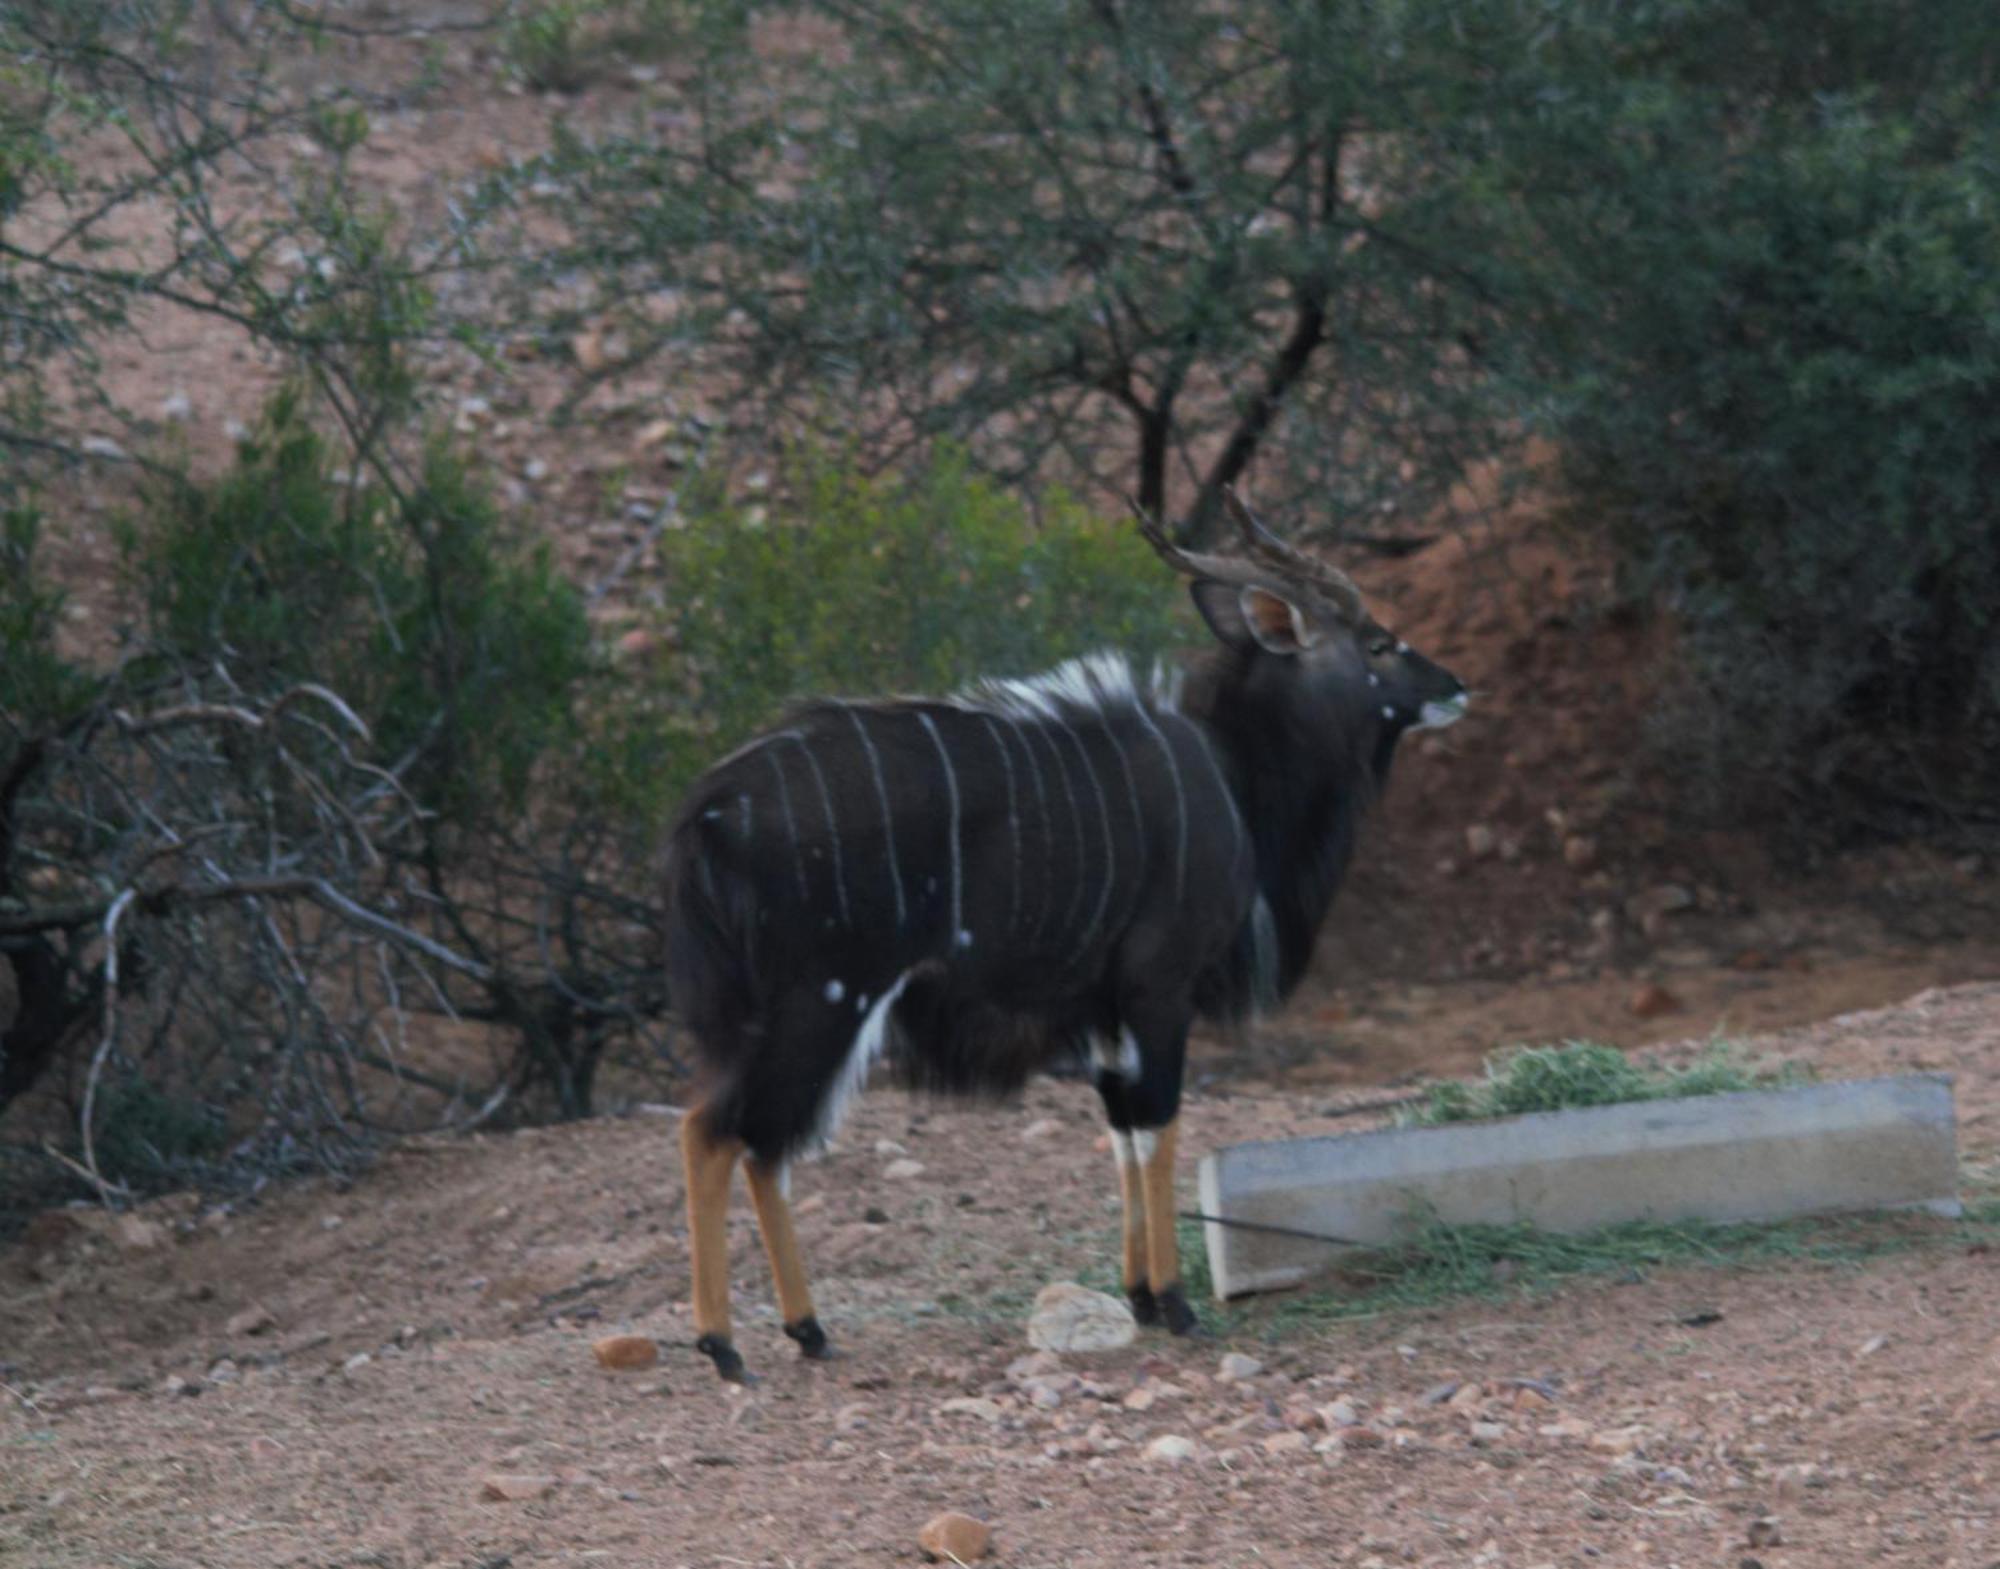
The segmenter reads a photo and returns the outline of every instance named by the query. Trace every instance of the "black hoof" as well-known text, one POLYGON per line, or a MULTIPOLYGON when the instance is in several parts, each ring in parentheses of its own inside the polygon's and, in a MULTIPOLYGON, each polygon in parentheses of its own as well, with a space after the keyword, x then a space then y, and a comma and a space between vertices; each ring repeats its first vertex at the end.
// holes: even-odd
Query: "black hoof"
POLYGON ((1155 1294, 1160 1317, 1171 1334, 1177 1337, 1207 1337, 1208 1331, 1187 1301, 1178 1282, 1161 1288, 1155 1294))
POLYGON ((706 1333, 696 1341, 696 1349, 711 1359, 719 1376, 727 1382, 748 1386, 756 1382, 755 1376, 748 1372, 741 1356, 726 1337, 706 1333))
POLYGON ((1162 1322, 1159 1303, 1149 1285, 1141 1284, 1125 1288, 1134 1321, 1141 1327, 1157 1326, 1162 1322))
POLYGON ((784 1333, 798 1345, 802 1356, 808 1359, 822 1361, 835 1359, 838 1354, 815 1316, 809 1315, 794 1323, 783 1325, 784 1333))

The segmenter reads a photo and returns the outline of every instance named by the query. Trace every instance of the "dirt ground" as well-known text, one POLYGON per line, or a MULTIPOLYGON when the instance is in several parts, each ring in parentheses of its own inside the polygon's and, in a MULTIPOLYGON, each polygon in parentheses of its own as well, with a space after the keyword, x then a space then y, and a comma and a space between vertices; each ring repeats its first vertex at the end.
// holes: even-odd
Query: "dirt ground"
MULTIPOLYGON (((720 1385, 689 1346, 686 1258, 671 1116, 661 1110, 583 1125, 410 1146, 345 1192, 303 1183, 233 1212, 162 1200, 111 1236, 46 1218, 0 1265, 0 1561, 40 1566, 799 1565, 917 1562, 916 1531, 933 1512, 955 1507, 996 1524, 996 1562, 1011 1565, 1765 1565, 1915 1564, 1981 1569, 2000 1561, 2000 1338, 1986 1246, 1944 1223, 1916 1250, 1862 1266, 1668 1270, 1342 1324, 1273 1314, 1278 1298, 1227 1314, 1225 1334, 1021 1367, 1027 1299, 1052 1278, 1104 1281, 1116 1249, 1116 1191, 1087 1088, 1043 1082, 1015 1109, 950 1111, 885 1092, 866 1098, 835 1153, 798 1176, 802 1236, 840 1361, 801 1363, 778 1333, 746 1205, 731 1224, 741 1345, 764 1380, 749 1392, 720 1385), (593 1364, 589 1342, 614 1328, 656 1335, 667 1349, 656 1369, 614 1375, 593 1364), (1175 1463, 1146 1454, 1164 1434, 1190 1439, 1195 1455, 1175 1463), (526 1500, 486 1497, 488 1477, 532 1478, 526 1500), (1253 1377, 1218 1376, 1230 1349, 1263 1363, 1253 1377)), ((1955 1074, 1970 1181, 2000 1152, 2000 984, 1959 987, 1757 1041, 1758 1049, 1836 1077, 1921 1067, 1955 1074)), ((1184 1148, 1356 1125, 1327 1098, 1204 1092, 1190 1102, 1184 1148)))

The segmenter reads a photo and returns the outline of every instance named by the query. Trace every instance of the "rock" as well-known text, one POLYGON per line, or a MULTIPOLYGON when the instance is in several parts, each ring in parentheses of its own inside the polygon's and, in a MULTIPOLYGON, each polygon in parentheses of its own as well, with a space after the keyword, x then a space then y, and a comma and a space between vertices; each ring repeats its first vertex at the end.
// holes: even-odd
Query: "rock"
POLYGON ((1043 1118, 1033 1122, 1022 1130, 1021 1137, 1023 1141, 1032 1142, 1046 1139, 1061 1133, 1063 1125, 1057 1119, 1043 1118))
POLYGON ((349 1356, 341 1365, 341 1371, 345 1374, 350 1376, 360 1371, 369 1365, 373 1359, 369 1353, 362 1351, 349 1356))
POLYGON ((1253 1378, 1263 1372, 1264 1366, 1260 1360, 1242 1353, 1228 1352, 1220 1360, 1217 1376, 1226 1381, 1241 1381, 1253 1378))
POLYGON ((607 362, 601 335, 595 331, 585 331, 572 336, 569 342, 570 351, 579 369, 588 374, 594 374, 603 370, 607 362))
POLYGON ((1636 1453, 1643 1448, 1647 1437, 1643 1428, 1633 1426, 1605 1430, 1591 1434, 1589 1444, 1592 1449, 1618 1456, 1636 1453))
POLYGON ((1336 1429, 1333 1435, 1343 1446, 1351 1448, 1371 1448, 1384 1446, 1386 1442, 1385 1435, 1373 1428, 1361 1425, 1348 1425, 1336 1429))
POLYGON ((991 1547, 992 1529, 988 1524, 963 1513, 951 1511, 936 1515, 924 1525, 918 1534, 919 1547, 934 1561, 970 1563, 986 1556, 991 1547))
POLYGON ((1565 1418, 1554 1422, 1541 1425, 1537 1430, 1542 1436, 1557 1439, 1589 1438, 1591 1431, 1588 1423, 1578 1418, 1565 1418))
POLYGON ((1888 1335, 1878 1334, 1870 1337, 1859 1346, 1856 1352, 1857 1358, 1866 1358, 1873 1355, 1885 1347, 1888 1343, 1888 1335))
POLYGON ((1643 1018, 1651 1018, 1680 1011, 1682 1006, 1680 1000, 1671 992, 1657 983, 1648 983, 1636 989, 1628 1001, 1628 1010, 1636 1016, 1643 1018))
POLYGON ((922 1163, 908 1158, 893 1160, 882 1170, 884 1180, 897 1181, 911 1180, 923 1174, 926 1168, 922 1163))
POLYGON ((961 1415, 974 1417, 992 1424, 998 1424, 1004 1415, 1001 1408, 994 1400, 983 1397, 956 1397, 943 1402, 937 1407, 939 1414, 948 1416, 961 1415))
POLYGON ((269 1309, 260 1303, 253 1303, 234 1314, 225 1323, 225 1334, 232 1338, 262 1335, 275 1327, 276 1319, 269 1309))
POLYGON ((658 1345, 650 1336, 632 1334, 603 1336, 592 1343, 592 1353, 600 1367, 615 1371, 639 1371, 653 1368, 659 1361, 658 1345))
POLYGON ((674 420, 659 419, 648 422, 634 436, 634 446, 641 451, 665 444, 674 436, 678 428, 674 420))
POLYGON ((1144 1458, 1150 1462, 1177 1464, 1197 1458, 1200 1448, 1193 1439, 1177 1434, 1167 1434, 1155 1438, 1148 1443, 1142 1452, 1144 1458))
POLYGON ((1465 829, 1465 840, 1468 853, 1475 861, 1491 858, 1499 849, 1498 836, 1490 826, 1483 824, 1472 824, 1465 829))
POLYGON ((1323 1423, 1330 1432, 1357 1425, 1359 1420, 1357 1410, 1351 1402, 1342 1398, 1321 1407, 1319 1413, 1323 1423))
POLYGON ((1035 1300, 1028 1326, 1028 1342, 1038 1349, 1061 1353, 1089 1352, 1115 1349, 1133 1343, 1138 1329, 1125 1302, 1070 1282, 1057 1282, 1043 1288, 1035 1300))
POLYGON ((193 404, 189 396, 183 391, 177 391, 164 398, 159 407, 159 415, 164 420, 176 423, 185 423, 193 417, 193 404))
POLYGON ((1419 1405, 1434 1406, 1452 1402, 1462 1388, 1475 1386, 1463 1386, 1456 1378, 1440 1383, 1425 1391, 1419 1398, 1419 1405))
POLYGON ((1512 1403, 1516 1410, 1527 1412, 1549 1409, 1553 1404, 1549 1397, 1533 1386, 1523 1385, 1516 1388, 1513 1394, 1512 1403))
POLYGON ((1751 1521, 1747 1533, 1747 1545, 1753 1548, 1766 1548, 1784 1545, 1779 1520, 1773 1516, 1764 1516, 1751 1521))
POLYGON ((1806 1489, 1825 1485, 1825 1475, 1817 1465, 1808 1462, 1786 1465, 1779 1468, 1774 1477, 1774 1489, 1781 1499, 1796 1500, 1803 1496, 1806 1489))
POLYGON ((1563 840, 1562 852, 1565 863, 1575 871, 1588 871, 1598 863, 1598 849, 1595 841, 1587 836, 1571 835, 1563 840))
POLYGON ((496 1501, 517 1502, 531 1501, 551 1494, 559 1484, 554 1476, 544 1475, 496 1473, 487 1475, 482 1482, 482 1493, 485 1498, 496 1501))
POLYGON ((1452 1410, 1467 1411, 1482 1405, 1487 1395, 1484 1386, 1475 1381, 1460 1385, 1450 1396, 1447 1403, 1452 1410))
POLYGON ((1663 884, 1634 896, 1626 901, 1624 913, 1650 937, 1659 935, 1668 916, 1692 908, 1696 902, 1692 891, 1679 884, 1663 884))
POLYGON ((237 1383, 241 1376, 238 1366, 232 1359, 224 1357, 212 1364, 205 1376, 208 1382, 219 1385, 237 1383))
POLYGON ((1469 1424, 1470 1440, 1477 1445, 1487 1445, 1503 1441, 1508 1436, 1508 1429, 1504 1424, 1484 1421, 1475 1421, 1469 1424))
POLYGON ((1270 1436, 1264 1440, 1263 1447, 1266 1453, 1274 1455, 1307 1452, 1311 1446, 1311 1441, 1304 1431, 1290 1430, 1270 1436))
POLYGON ((886 1211, 877 1206, 870 1206, 864 1211, 863 1222, 868 1225, 876 1226, 889 1224, 891 1218, 886 1211))

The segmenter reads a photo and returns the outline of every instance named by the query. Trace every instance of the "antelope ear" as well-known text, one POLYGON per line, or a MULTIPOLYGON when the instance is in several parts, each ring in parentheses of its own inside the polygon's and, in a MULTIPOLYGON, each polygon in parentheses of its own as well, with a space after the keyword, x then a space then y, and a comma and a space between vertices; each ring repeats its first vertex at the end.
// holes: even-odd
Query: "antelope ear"
POLYGON ((1220 641, 1235 647, 1257 646, 1274 654, 1295 655, 1315 645, 1323 635, 1292 602, 1276 592, 1256 586, 1241 586, 1199 579, 1191 585, 1191 593, 1200 612, 1220 641))

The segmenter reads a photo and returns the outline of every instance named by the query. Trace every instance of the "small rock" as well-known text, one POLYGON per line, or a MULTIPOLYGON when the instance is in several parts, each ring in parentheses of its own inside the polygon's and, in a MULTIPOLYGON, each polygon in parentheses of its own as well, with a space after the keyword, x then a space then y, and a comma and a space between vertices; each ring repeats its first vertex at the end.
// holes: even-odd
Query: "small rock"
POLYGON ((844 1433, 858 1431, 869 1424, 869 1410, 865 1404, 857 1402, 842 1406, 833 1415, 833 1425, 836 1431, 844 1433))
POLYGON ((1046 1139, 1061 1133, 1063 1125, 1058 1120, 1050 1118, 1041 1118, 1031 1123, 1022 1130, 1021 1137, 1023 1141, 1032 1142, 1046 1139))
POLYGON ((600 1367, 615 1371, 639 1371, 653 1368, 659 1361, 658 1345, 650 1336, 631 1334, 621 1334, 602 1337, 593 1342, 592 1352, 600 1367))
POLYGON ((162 400, 159 410, 160 417, 165 420, 178 423, 185 423, 193 416, 193 402, 185 392, 177 391, 162 400))
POLYGON ((1320 1408, 1320 1417, 1330 1432, 1357 1425, 1359 1421, 1358 1411, 1351 1402, 1342 1397, 1320 1408))
POLYGON ((1647 983, 1636 990, 1628 1001, 1628 1010, 1636 1016, 1643 1018, 1651 1018, 1680 1011, 1682 1004, 1678 998, 1664 987, 1656 983, 1647 983))
POLYGON ((550 472, 550 465, 543 459, 536 457, 528 460, 523 467, 521 476, 531 483, 539 482, 547 477, 550 472))
POLYGON ((225 1357, 216 1361, 208 1370, 206 1376, 208 1382, 219 1385, 236 1383, 240 1378, 240 1371, 237 1365, 232 1359, 225 1357))
POLYGON ((1565 1418, 1557 1421, 1541 1425, 1537 1430, 1541 1436, 1558 1439, 1589 1438, 1591 1431, 1589 1424, 1578 1418, 1565 1418))
POLYGON ((1796 1501, 1809 1488, 1824 1485, 1824 1476, 1819 1467, 1811 1463, 1798 1463, 1780 1467, 1774 1477, 1774 1489, 1780 1498, 1796 1501))
POLYGON ((1137 1327, 1125 1302, 1070 1282, 1057 1282, 1043 1288, 1036 1298, 1028 1325, 1028 1342, 1038 1349, 1061 1353, 1101 1351, 1127 1346, 1136 1339, 1137 1327))
POLYGON ((1553 1403, 1548 1396, 1532 1386, 1523 1385, 1516 1388, 1513 1395, 1512 1403, 1515 1409, 1526 1412, 1552 1408, 1553 1403))
POLYGON ((1364 1448, 1383 1447, 1386 1442, 1385 1436, 1376 1429, 1361 1425, 1349 1425, 1336 1429, 1334 1435, 1344 1446, 1352 1448, 1364 1448))
POLYGON ((1179 1434, 1167 1434, 1155 1438, 1147 1444, 1142 1452, 1145 1459, 1151 1462, 1176 1464, 1195 1459, 1199 1453, 1199 1447, 1194 1440, 1179 1434))
POLYGON ((1488 859, 1498 851, 1498 836, 1490 826, 1483 824, 1472 824, 1465 829, 1465 840, 1468 853, 1475 860, 1488 859))
POLYGON ((1562 853, 1566 864, 1575 871, 1588 871, 1598 863, 1598 849, 1595 841, 1587 836, 1571 835, 1563 841, 1562 853))
POLYGON ((495 1501, 522 1502, 542 1498, 553 1492, 558 1485, 556 1477, 545 1475, 495 1473, 484 1477, 482 1484, 482 1496, 495 1501))
POLYGON ((869 1206, 863 1213, 863 1223, 870 1225, 887 1225, 890 1221, 890 1216, 886 1211, 877 1206, 869 1206))
POLYGON ((1034 1379, 1065 1372, 1060 1356, 1051 1351, 1040 1350, 1014 1359, 1008 1366, 1004 1375, 1010 1382, 1025 1383, 1034 1379))
POLYGON ((1274 1455, 1307 1451, 1310 1447, 1311 1441, 1303 1431, 1291 1430, 1273 1435, 1265 1440, 1263 1446, 1265 1452, 1274 1455))
POLYGON ((1858 1347, 1856 1354, 1857 1358, 1865 1358, 1873 1355, 1885 1347, 1888 1343, 1888 1335, 1878 1334, 1869 1338, 1858 1347))
POLYGON ((1419 1398, 1419 1404, 1426 1406, 1435 1406, 1452 1401, 1464 1386, 1455 1378, 1436 1385, 1425 1391, 1419 1398))
POLYGON ((1466 1411, 1481 1405, 1486 1397, 1484 1387, 1476 1382, 1462 1384, 1450 1396, 1447 1403, 1452 1410, 1466 1411))
POLYGON ((918 1535, 919 1546, 934 1561, 970 1563, 986 1556, 991 1547, 992 1529, 988 1524, 963 1513, 952 1511, 936 1515, 922 1527, 918 1535))
POLYGON ((118 442, 112 438, 100 435, 93 435, 85 438, 80 445, 81 451, 86 455, 113 461, 124 461, 128 456, 126 449, 118 442))
POLYGON ((276 1321, 270 1310, 260 1303, 246 1307, 230 1317, 225 1324, 225 1334, 232 1338, 261 1335, 275 1327, 276 1321))
POLYGON ((594 374, 602 370, 607 362, 601 335, 594 331, 586 331, 572 336, 569 342, 570 351, 578 367, 587 374, 594 374))
POLYGON ((923 1174, 926 1168, 922 1163, 912 1159, 905 1158, 892 1161, 882 1170, 884 1180, 897 1181, 911 1180, 923 1174))
POLYGON ((1485 1445, 1503 1441, 1508 1436, 1508 1430, 1504 1424, 1494 1422, 1476 1421, 1469 1425, 1471 1441, 1477 1445, 1485 1445))
POLYGON ((1228 1352, 1220 1360, 1217 1376, 1226 1381, 1241 1381, 1254 1378, 1264 1371, 1264 1365, 1258 1359, 1239 1352, 1228 1352))
POLYGON ((1753 1548, 1768 1548, 1783 1545, 1783 1539, 1779 1521, 1775 1516, 1764 1516, 1751 1521, 1747 1533, 1747 1545, 1753 1548))
POLYGON ((1603 1452, 1620 1456, 1634 1453, 1643 1448, 1647 1436, 1643 1428, 1631 1427, 1601 1430, 1591 1435, 1589 1442, 1591 1448, 1603 1452))
POLYGON ((994 1400, 983 1397, 956 1397, 942 1402, 937 1409, 940 1415, 958 1415, 971 1416, 992 1424, 1000 1423, 1003 1415, 1001 1408, 994 1400))
POLYGON ((373 1359, 369 1353, 362 1351, 349 1356, 341 1365, 341 1371, 345 1374, 351 1376, 369 1365, 373 1359))
POLYGON ((1157 1391, 1149 1385, 1142 1385, 1125 1395, 1121 1403, 1126 1409, 1136 1412, 1143 1413, 1151 1409, 1157 1402, 1159 1398, 1157 1391))

